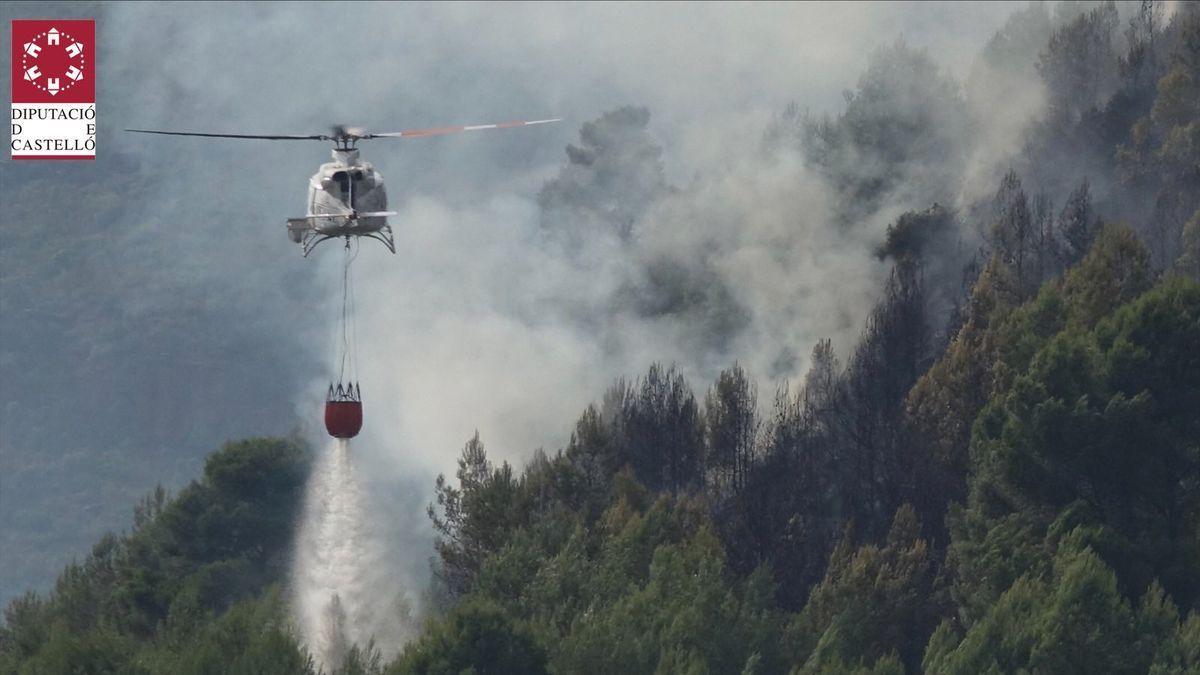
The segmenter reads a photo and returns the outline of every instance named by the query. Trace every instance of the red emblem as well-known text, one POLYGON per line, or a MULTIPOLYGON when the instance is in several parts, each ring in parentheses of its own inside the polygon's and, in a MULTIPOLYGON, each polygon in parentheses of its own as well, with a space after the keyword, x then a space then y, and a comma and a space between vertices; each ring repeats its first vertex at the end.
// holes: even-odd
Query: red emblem
POLYGON ((93 20, 12 20, 12 79, 12 103, 94 103, 96 62, 95 25, 93 20))

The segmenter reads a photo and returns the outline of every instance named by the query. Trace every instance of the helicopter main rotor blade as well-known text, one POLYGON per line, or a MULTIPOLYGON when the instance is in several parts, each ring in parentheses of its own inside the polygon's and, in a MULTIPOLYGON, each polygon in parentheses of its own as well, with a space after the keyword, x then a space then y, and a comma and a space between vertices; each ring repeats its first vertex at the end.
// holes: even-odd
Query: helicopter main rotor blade
POLYGON ((324 135, 265 135, 231 134, 191 132, 181 132, 154 130, 130 129, 124 131, 135 133, 166 135, 224 138, 274 140, 334 140, 332 136, 324 135))
POLYGON ((435 136, 478 130, 511 128, 558 122, 561 118, 529 121, 516 121, 503 123, 465 126, 457 126, 407 130, 398 132, 382 133, 370 133, 362 135, 362 139, 379 138, 409 138, 435 136))

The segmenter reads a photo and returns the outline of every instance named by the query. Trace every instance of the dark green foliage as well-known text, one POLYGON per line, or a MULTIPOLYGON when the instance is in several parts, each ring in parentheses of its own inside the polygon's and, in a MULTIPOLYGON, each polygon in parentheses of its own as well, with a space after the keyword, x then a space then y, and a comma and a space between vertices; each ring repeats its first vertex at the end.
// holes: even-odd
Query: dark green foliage
POLYGON ((1092 207, 1089 182, 1085 179, 1068 197, 1058 217, 1057 228, 1064 244, 1063 249, 1064 262, 1068 265, 1073 265, 1086 254, 1097 232, 1099 223, 1092 207))
POLYGON ((502 675, 521 673, 531 675, 546 673, 546 655, 533 639, 529 631, 518 626, 496 606, 480 601, 468 601, 457 606, 448 617, 433 624, 419 639, 408 646, 398 662, 388 669, 387 673, 423 675, 457 675, 463 672, 502 675))
POLYGON ((164 653, 152 653, 145 661, 152 665, 151 672, 168 672, 183 675, 203 675, 211 673, 224 673, 243 675, 289 675, 315 672, 312 660, 303 652, 288 628, 286 609, 277 592, 270 592, 261 600, 238 603, 217 618, 194 627, 184 641, 164 653))
POLYGON ((813 590, 806 605, 789 628, 790 648, 805 674, 827 672, 838 664, 851 664, 860 667, 881 662, 891 656, 911 670, 918 668, 926 639, 932 632, 945 605, 945 594, 936 587, 930 554, 925 541, 919 538, 919 527, 914 510, 906 504, 899 509, 884 546, 867 545, 854 552, 852 533, 846 532, 831 558, 825 577, 813 590))
POLYGON ((1109 225, 1103 228, 1087 256, 1065 274, 1063 279, 1044 285, 1034 299, 1008 312, 994 330, 995 341, 991 367, 993 392, 1009 385, 1014 375, 1027 369, 1039 349, 1046 345, 1049 339, 1070 325, 1082 328, 1091 328, 1118 305, 1136 297, 1150 287, 1151 272, 1147 252, 1129 228, 1109 225))
MULTIPOLYGON (((735 672, 751 661, 776 672, 780 666, 778 650, 779 623, 768 575, 756 573, 743 583, 732 584, 726 575, 720 542, 708 531, 702 504, 684 499, 678 503, 665 497, 640 507, 645 492, 633 484, 618 488, 615 502, 589 531, 579 526, 565 540, 538 544, 538 536, 519 532, 502 551, 489 559, 466 606, 483 601, 494 607, 503 607, 512 620, 529 626, 549 655, 549 663, 557 672, 679 672, 702 668, 702 672, 735 672)), ((464 647, 448 646, 459 638, 438 637, 447 644, 436 649, 453 651, 464 647)), ((412 651, 423 652, 434 648, 423 642, 412 651)), ((407 653, 401 664, 418 663, 407 653)))
POLYGON ((1200 617, 1194 611, 1181 620, 1177 607, 1157 584, 1151 584, 1137 602, 1132 602, 1119 591, 1116 575, 1091 549, 1081 545, 1086 535, 1077 532, 1067 537, 1045 569, 1022 576, 963 635, 951 620, 943 623, 931 639, 923 662, 927 673, 1032 672, 1091 673, 1191 673, 1200 667, 1200 617))
POLYGON ((1117 88, 1118 66, 1113 39, 1119 20, 1116 6, 1110 0, 1080 15, 1068 24, 1054 31, 1045 50, 1041 53, 1037 67, 1045 82, 1050 96, 1049 106, 1053 115, 1069 121, 1076 121, 1093 108, 1104 104, 1117 88))
POLYGON ((1014 269, 998 256, 990 258, 966 303, 965 322, 947 348, 944 356, 927 371, 907 395, 907 421, 917 442, 931 445, 931 466, 925 475, 948 500, 964 499, 968 459, 966 451, 972 422, 990 397, 1009 381, 1014 372, 1027 367, 1035 352, 1071 320, 1089 326, 1121 302, 1132 298, 1149 287, 1151 274, 1145 250, 1128 229, 1112 226, 1104 228, 1089 256, 1065 276, 1065 280, 1046 284, 1030 303, 1020 304, 1029 291, 1020 292, 1014 269))
POLYGON ((1084 260, 1066 275, 1063 285, 1063 292, 1067 300, 1067 319, 1086 327, 1092 326, 1116 306, 1135 297, 1150 288, 1152 277, 1149 256, 1144 246, 1129 228, 1108 225, 1101 233, 1084 260))
POLYGON ((949 622, 942 625, 932 639, 924 661, 927 673, 1037 672, 1072 673, 1145 673, 1165 643, 1175 643, 1179 614, 1156 586, 1148 589, 1137 609, 1118 591, 1116 575, 1095 553, 1072 542, 1061 547, 1047 573, 1020 577, 960 639, 949 622))
MULTIPOLYGON (((905 423, 912 435, 912 443, 925 447, 928 458, 925 491, 939 496, 943 504, 965 498, 969 461, 967 447, 972 421, 986 403, 992 391, 996 345, 996 328, 1016 302, 1011 273, 995 256, 988 260, 966 304, 965 321, 941 358, 922 375, 906 395, 905 423)), ((921 509, 923 513, 930 513, 927 507, 921 509)))
MULTIPOLYGON (((960 598, 973 613, 993 603, 1006 585, 1056 545, 1056 532, 1085 531, 1089 543, 1114 569, 1125 593, 1140 594, 1155 577, 1184 607, 1193 607, 1200 589, 1200 551, 1195 536, 1200 519, 1197 489, 1200 473, 1196 442, 1200 435, 1200 366, 1194 345, 1200 344, 1200 286, 1176 278, 1167 282, 1088 329, 1072 323, 1049 338, 1028 363, 1028 371, 1013 378, 1008 390, 998 394, 977 420, 971 453, 975 466, 968 509, 953 520, 955 541, 950 553, 958 569, 960 598), (991 556, 990 551, 1019 550, 1022 545, 1032 546, 1027 563, 1013 565, 1014 556, 991 556)), ((1075 301, 1085 303, 1091 295, 1081 293, 1075 301)))
POLYGON ((469 589, 486 556, 499 550, 506 536, 515 524, 517 483, 511 467, 506 463, 495 469, 487 459, 483 445, 477 432, 465 446, 458 462, 458 487, 453 487, 440 475, 437 480, 437 504, 440 514, 430 504, 428 512, 440 537, 436 545, 441 561, 441 576, 448 589, 456 595, 469 589))
MULTIPOLYGON (((584 414, 570 450, 553 458, 536 458, 519 478, 512 480, 507 515, 481 508, 478 523, 507 523, 504 538, 485 553, 459 606, 465 614, 454 611, 408 650, 396 667, 402 672, 440 672, 444 668, 481 668, 473 630, 532 635, 548 667, 560 672, 678 672, 701 668, 705 672, 739 671, 750 662, 765 672, 777 672, 783 667, 777 644, 782 624, 774 605, 770 576, 762 571, 741 582, 728 578, 721 542, 714 537, 704 502, 688 496, 654 498, 637 480, 632 466, 604 478, 603 511, 592 514, 590 503, 556 487, 557 477, 582 475, 571 467, 605 466, 611 426, 593 408, 584 414)), ((478 483, 469 467, 489 465, 480 447, 469 443, 458 488, 441 483, 449 513, 470 511, 465 505, 486 503, 466 498, 498 475, 478 483)), ((439 546, 443 567, 459 559, 448 535, 439 546)), ((621 398, 615 407, 611 396, 608 408, 622 411, 640 403, 621 398)), ((616 435, 628 443, 637 427, 626 426, 616 435)), ((671 411, 649 396, 639 404, 671 411)), ((746 391, 733 380, 730 392, 746 391)), ((630 394, 638 389, 621 385, 621 391, 630 394)))
POLYGON ((192 484, 170 501, 159 491, 140 504, 131 534, 103 538, 84 562, 67 567, 50 596, 20 598, 8 607, 0 634, 0 672, 301 672, 307 661, 284 627, 284 608, 276 595, 253 601, 269 586, 284 579, 289 548, 308 467, 308 456, 301 446, 285 439, 256 439, 230 444, 208 458, 203 479, 192 484))
POLYGON ((1155 71, 1153 106, 1133 125, 1131 134, 1117 153, 1123 181, 1134 188, 1146 191, 1153 203, 1147 234, 1152 253, 1162 266, 1189 252, 1186 224, 1200 213, 1200 173, 1196 168, 1200 163, 1200 24, 1200 11, 1191 3, 1185 3, 1172 23, 1178 27, 1177 46, 1168 56, 1157 61, 1169 67, 1155 71))
POLYGON ((1035 244, 1034 219, 1029 200, 1016 173, 1010 170, 1005 176, 995 197, 994 209, 997 214, 990 231, 990 243, 996 257, 1012 272, 1018 293, 1025 295, 1031 286, 1037 287, 1041 280, 1034 276, 1031 266, 1033 261, 1035 244))
POLYGON ((894 268, 882 299, 869 317, 858 345, 847 364, 840 398, 824 416, 832 430, 832 458, 840 474, 840 502, 849 508, 843 517, 852 519, 869 540, 878 541, 886 534, 897 507, 915 497, 910 488, 924 458, 914 454, 902 424, 905 396, 930 363, 931 331, 927 317, 920 266, 904 261, 894 268))
POLYGON ((1200 208, 1184 226, 1181 236, 1182 250, 1180 257, 1176 260, 1175 267, 1180 274, 1186 275, 1195 280, 1200 280, 1200 208))
POLYGON ((753 461, 761 425, 757 413, 757 389, 742 368, 735 364, 733 368, 722 372, 706 397, 704 423, 706 482, 721 494, 741 494, 746 486, 747 476, 753 461))
POLYGON ((719 541, 702 531, 691 539, 674 546, 660 546, 654 550, 646 581, 595 614, 577 623, 553 661, 559 672, 578 672, 596 669, 603 672, 738 672, 752 663, 765 670, 778 668, 778 620, 772 606, 770 583, 766 575, 751 576, 744 588, 733 587, 725 578, 719 541))
POLYGON ((922 213, 909 212, 901 215, 897 222, 888 226, 884 242, 876 252, 879 258, 908 259, 919 260, 927 257, 932 258, 941 257, 939 249, 944 246, 944 240, 955 236, 955 223, 948 210, 936 205, 926 212, 922 213))
POLYGON ((698 487, 703 477, 703 429, 698 405, 690 388, 674 366, 667 368, 654 364, 646 375, 621 396, 615 424, 616 442, 626 462, 632 467, 638 480, 651 489, 679 490, 698 487))
POLYGON ((1046 112, 1033 126, 1024 140, 1028 171, 1021 172, 1029 182, 1056 195, 1064 195, 1086 178, 1094 184, 1108 184, 1114 169, 1114 147, 1127 136, 1129 127, 1149 104, 1148 97, 1130 89, 1131 83, 1121 77, 1118 48, 1115 43, 1119 21, 1117 8, 1111 1, 1088 8, 1063 7, 1066 23, 1055 28, 1047 43, 1038 53, 1036 68, 1044 85, 1046 112))
POLYGON ((972 279, 964 284, 964 270, 974 263, 970 259, 973 253, 963 243, 960 230, 964 224, 954 212, 936 203, 925 211, 904 213, 887 229, 884 242, 876 251, 877 257, 894 261, 902 271, 913 273, 919 277, 923 309, 931 352, 943 350, 953 334, 958 330, 963 319, 963 309, 972 279))
POLYGON ((712 507, 719 531, 728 545, 730 562, 740 574, 747 574, 765 563, 771 566, 780 590, 780 601, 789 609, 799 609, 810 587, 820 579, 828 555, 845 521, 853 518, 870 541, 885 534, 896 508, 907 499, 920 458, 910 453, 901 424, 904 396, 921 371, 928 352, 929 336, 916 262, 906 258, 891 278, 885 296, 870 318, 859 345, 845 369, 840 368, 827 341, 814 348, 812 368, 801 391, 794 395, 783 389, 776 398, 774 416, 762 436, 762 448, 745 475, 745 488, 714 499, 712 507))

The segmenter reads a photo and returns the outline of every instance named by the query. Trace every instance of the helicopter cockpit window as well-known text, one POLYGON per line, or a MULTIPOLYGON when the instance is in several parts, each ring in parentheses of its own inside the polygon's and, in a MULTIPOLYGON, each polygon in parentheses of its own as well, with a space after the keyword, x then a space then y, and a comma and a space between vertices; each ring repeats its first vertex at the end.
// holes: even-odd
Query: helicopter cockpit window
POLYGON ((339 189, 341 196, 348 193, 350 180, 346 171, 338 171, 333 174, 332 177, 339 189))

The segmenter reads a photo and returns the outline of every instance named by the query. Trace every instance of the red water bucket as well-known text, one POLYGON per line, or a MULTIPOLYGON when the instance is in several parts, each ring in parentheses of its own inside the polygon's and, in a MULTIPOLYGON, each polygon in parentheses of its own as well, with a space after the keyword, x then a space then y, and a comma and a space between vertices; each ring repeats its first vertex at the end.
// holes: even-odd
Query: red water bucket
POLYGON ((360 432, 363 420, 362 411, 362 405, 360 401, 346 400, 326 402, 324 418, 327 431, 333 437, 343 439, 353 438, 360 432))

